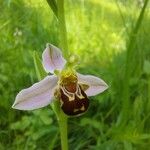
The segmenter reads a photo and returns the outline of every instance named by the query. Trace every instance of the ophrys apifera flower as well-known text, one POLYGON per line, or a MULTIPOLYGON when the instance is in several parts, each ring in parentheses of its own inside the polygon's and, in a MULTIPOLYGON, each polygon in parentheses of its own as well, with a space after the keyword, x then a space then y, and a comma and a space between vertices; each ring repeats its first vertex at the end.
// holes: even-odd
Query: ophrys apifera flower
POLYGON ((51 103, 55 100, 59 100, 60 102, 60 106, 63 111, 65 114, 70 116, 79 115, 87 111, 87 110, 89 106, 89 101, 88 97, 90 96, 94 96, 105 91, 108 87, 106 83, 101 79, 92 75, 85 75, 78 73, 71 67, 67 67, 68 62, 63 58, 62 54, 60 49, 51 44, 48 44, 42 55, 42 58, 43 66, 46 72, 54 75, 49 75, 42 80, 34 84, 30 87, 19 92, 12 107, 16 109, 23 110, 32 110, 40 108, 46 106, 51 103))

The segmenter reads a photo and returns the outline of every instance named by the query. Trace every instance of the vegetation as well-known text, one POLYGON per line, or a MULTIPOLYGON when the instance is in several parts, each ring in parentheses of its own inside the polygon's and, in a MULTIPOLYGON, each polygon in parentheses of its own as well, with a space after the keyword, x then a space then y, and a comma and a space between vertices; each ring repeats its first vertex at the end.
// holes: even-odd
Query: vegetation
MULTIPOLYGON (((100 77, 108 83, 109 89, 102 94, 98 96, 90 98, 90 107, 87 113, 80 117, 69 119, 69 148, 72 150, 148 150, 150 146, 150 53, 150 5, 147 0, 129 0, 125 1, 121 0, 111 0, 107 1, 103 0, 65 0, 65 9, 67 30, 69 53, 80 56, 80 64, 78 71, 84 74, 92 74, 100 77)), ((13 110, 11 107, 14 101, 16 94, 22 89, 30 86, 38 80, 35 71, 33 57, 35 50, 40 56, 48 42, 58 46, 58 23, 56 17, 50 9, 46 0, 40 1, 32 0, 28 1, 22 0, 0 0, 0 8, 1 12, 0 17, 0 150, 38 150, 46 150, 50 149, 55 150, 60 150, 60 141, 58 125, 56 118, 50 106, 43 109, 32 111, 25 111, 13 110)))

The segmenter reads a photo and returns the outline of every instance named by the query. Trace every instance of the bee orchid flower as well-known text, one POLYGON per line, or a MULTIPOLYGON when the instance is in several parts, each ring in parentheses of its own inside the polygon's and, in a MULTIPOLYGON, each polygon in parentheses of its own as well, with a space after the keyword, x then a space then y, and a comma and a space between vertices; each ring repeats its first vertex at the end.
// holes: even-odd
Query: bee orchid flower
POLYGON ((16 97, 15 101, 12 107, 15 109, 24 110, 32 110, 44 107, 48 105, 54 101, 56 99, 60 101, 60 106, 63 111, 66 115, 73 116, 82 114, 87 111, 87 110, 89 106, 89 101, 88 97, 90 96, 94 96, 105 91, 108 87, 108 85, 101 79, 92 75, 85 75, 78 73, 73 69, 67 68, 67 61, 63 58, 62 53, 60 49, 51 44, 47 44, 47 46, 42 55, 42 60, 43 66, 46 72, 53 74, 47 76, 42 80, 34 84, 30 87, 26 89, 21 90, 16 97))

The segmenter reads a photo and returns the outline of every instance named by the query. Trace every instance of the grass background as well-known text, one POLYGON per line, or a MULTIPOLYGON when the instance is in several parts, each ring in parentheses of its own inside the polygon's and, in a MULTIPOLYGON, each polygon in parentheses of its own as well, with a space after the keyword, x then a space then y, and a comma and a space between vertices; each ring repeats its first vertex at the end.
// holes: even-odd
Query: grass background
MULTIPOLYGON (((143 17, 137 33, 133 35, 134 39, 131 36, 136 25, 144 1, 140 0, 105 0, 65 0, 65 7, 69 49, 71 53, 80 56, 80 64, 78 71, 84 74, 92 74, 102 78, 108 83, 109 89, 102 94, 95 97, 90 97, 90 108, 86 114, 77 118, 71 118, 69 121, 69 146, 71 150, 148 150, 150 146, 150 33, 150 5, 149 3, 143 17), (128 45, 134 45, 131 49, 128 45)), ((1 12, 0 17, 0 150, 6 149, 13 150, 45 150, 49 149, 60 150, 60 143, 58 126, 56 118, 49 106, 45 108, 34 111, 23 111, 13 110, 11 107, 14 101, 16 95, 21 89, 31 86, 37 79, 35 72, 33 60, 33 51, 37 51, 40 56, 47 42, 58 45, 58 23, 56 18, 53 14, 45 0, 38 1, 34 0, 24 1, 26 0, 0 0, 0 8, 1 12)))

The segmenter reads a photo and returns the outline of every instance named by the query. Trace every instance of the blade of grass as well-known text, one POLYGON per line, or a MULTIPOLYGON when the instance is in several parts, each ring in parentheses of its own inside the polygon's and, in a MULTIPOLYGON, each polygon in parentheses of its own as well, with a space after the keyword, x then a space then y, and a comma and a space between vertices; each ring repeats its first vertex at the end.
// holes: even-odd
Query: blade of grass
POLYGON ((58 11, 57 4, 55 0, 46 0, 48 4, 52 10, 56 17, 58 17, 58 11))
POLYGON ((47 74, 44 69, 38 54, 36 51, 34 51, 33 56, 34 62, 36 73, 37 76, 39 81, 44 78, 47 74))
POLYGON ((128 27, 127 27, 125 19, 120 6, 118 1, 117 0, 115 1, 119 12, 123 23, 125 29, 128 36, 129 36, 129 34, 128 27))
POLYGON ((130 96, 129 83, 131 76, 132 69, 133 67, 132 60, 134 60, 136 52, 135 46, 138 32, 140 28, 141 24, 143 20, 145 11, 149 0, 145 0, 144 4, 142 8, 139 16, 135 25, 135 26, 132 31, 129 38, 129 42, 127 46, 126 62, 125 66, 125 70, 123 86, 122 101, 123 99, 122 104, 122 111, 120 115, 122 116, 120 118, 119 116, 119 120, 118 124, 125 125, 127 121, 129 116, 130 116, 130 96))

